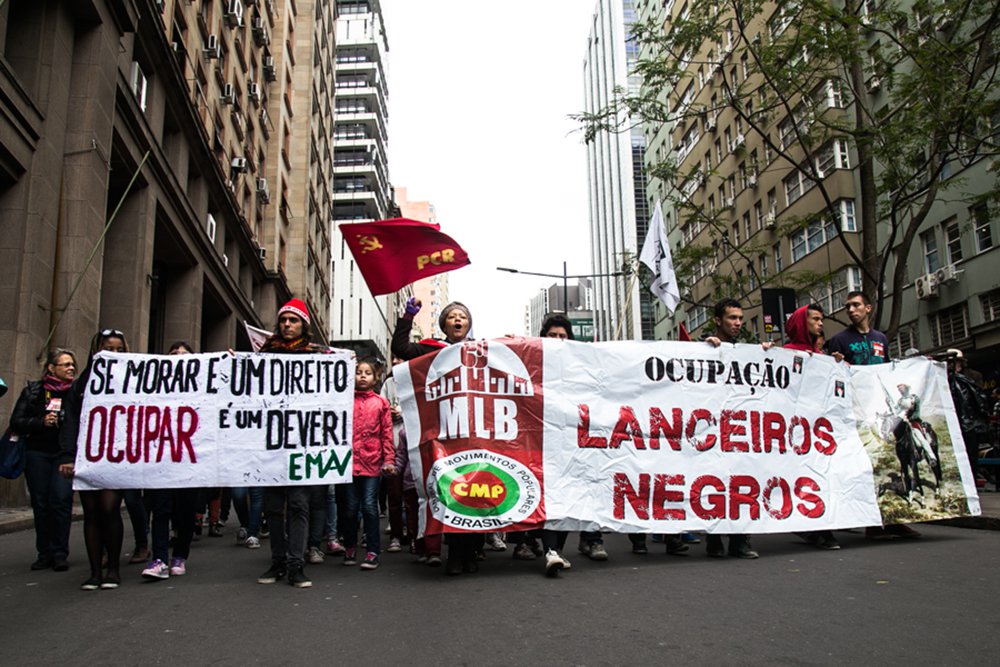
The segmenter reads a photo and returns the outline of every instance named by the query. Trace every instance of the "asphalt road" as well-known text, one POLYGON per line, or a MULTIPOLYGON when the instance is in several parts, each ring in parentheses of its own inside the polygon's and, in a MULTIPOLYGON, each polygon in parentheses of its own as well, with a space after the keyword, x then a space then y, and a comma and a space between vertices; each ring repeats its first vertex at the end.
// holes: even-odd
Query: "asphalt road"
POLYGON ((4 664, 208 664, 219 665, 328 663, 426 665, 504 665, 532 663, 590 665, 685 661, 711 665, 913 664, 995 663, 1000 613, 1000 532, 922 525, 923 539, 885 543, 866 542, 860 533, 838 532, 842 551, 816 552, 789 535, 757 536, 753 543, 763 556, 756 561, 708 559, 701 544, 684 557, 667 556, 654 544, 648 556, 634 556, 624 536, 608 536, 609 562, 595 563, 575 554, 576 536, 568 543, 573 569, 552 580, 541 576, 541 562, 513 561, 509 552, 491 553, 478 574, 447 578, 441 570, 417 565, 409 554, 384 554, 382 568, 369 573, 334 560, 307 568, 315 586, 299 590, 285 584, 257 585, 254 578, 268 566, 267 542, 258 552, 235 546, 231 527, 224 538, 203 537, 194 546, 187 576, 160 582, 142 582, 139 566, 128 566, 120 589, 85 593, 77 588, 87 575, 80 523, 76 523, 70 572, 31 572, 33 532, 0 535, 0 642, 4 664))

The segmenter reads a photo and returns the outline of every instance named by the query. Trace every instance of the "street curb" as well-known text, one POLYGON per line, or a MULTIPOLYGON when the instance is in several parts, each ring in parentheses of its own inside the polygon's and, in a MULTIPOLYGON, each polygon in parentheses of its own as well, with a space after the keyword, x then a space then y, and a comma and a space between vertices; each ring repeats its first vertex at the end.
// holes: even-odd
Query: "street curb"
MULTIPOLYGON (((33 515, 30 509, 29 509, 12 516, 5 517, 0 514, 0 535, 4 535, 17 532, 33 529, 34 525, 33 515)), ((74 506, 73 510, 72 521, 78 521, 83 519, 82 509, 78 506, 74 506)))
POLYGON ((989 516, 971 516, 967 517, 960 517, 929 522, 936 525, 981 530, 990 530, 995 531, 1000 530, 1000 518, 989 516))

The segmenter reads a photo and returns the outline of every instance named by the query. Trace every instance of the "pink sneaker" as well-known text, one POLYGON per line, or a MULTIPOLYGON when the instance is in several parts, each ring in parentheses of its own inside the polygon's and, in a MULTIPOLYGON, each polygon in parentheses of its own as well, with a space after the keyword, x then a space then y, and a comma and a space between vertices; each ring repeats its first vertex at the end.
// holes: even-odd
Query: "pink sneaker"
POLYGON ((169 567, 170 575, 175 576, 182 576, 186 574, 186 560, 182 558, 175 558, 170 559, 170 565, 169 567))
POLYGON ((331 539, 326 542, 325 549, 326 547, 326 553, 330 555, 342 555, 345 551, 344 547, 335 539, 331 539))

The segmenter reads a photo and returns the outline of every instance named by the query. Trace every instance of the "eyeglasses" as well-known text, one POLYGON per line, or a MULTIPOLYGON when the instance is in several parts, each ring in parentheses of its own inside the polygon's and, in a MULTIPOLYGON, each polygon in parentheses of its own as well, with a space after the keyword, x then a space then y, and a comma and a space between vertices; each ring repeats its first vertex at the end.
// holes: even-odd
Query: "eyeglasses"
POLYGON ((124 334, 122 331, 115 329, 103 329, 98 333, 103 337, 119 337, 124 339, 124 334))

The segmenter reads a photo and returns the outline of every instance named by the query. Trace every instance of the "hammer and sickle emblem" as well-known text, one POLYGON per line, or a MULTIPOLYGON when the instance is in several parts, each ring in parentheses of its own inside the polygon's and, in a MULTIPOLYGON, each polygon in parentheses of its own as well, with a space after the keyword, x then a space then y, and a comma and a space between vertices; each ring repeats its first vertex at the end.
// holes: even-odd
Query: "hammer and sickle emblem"
POLYGON ((357 237, 362 248, 362 254, 366 254, 368 252, 384 248, 383 247, 375 235, 358 235, 357 237))

